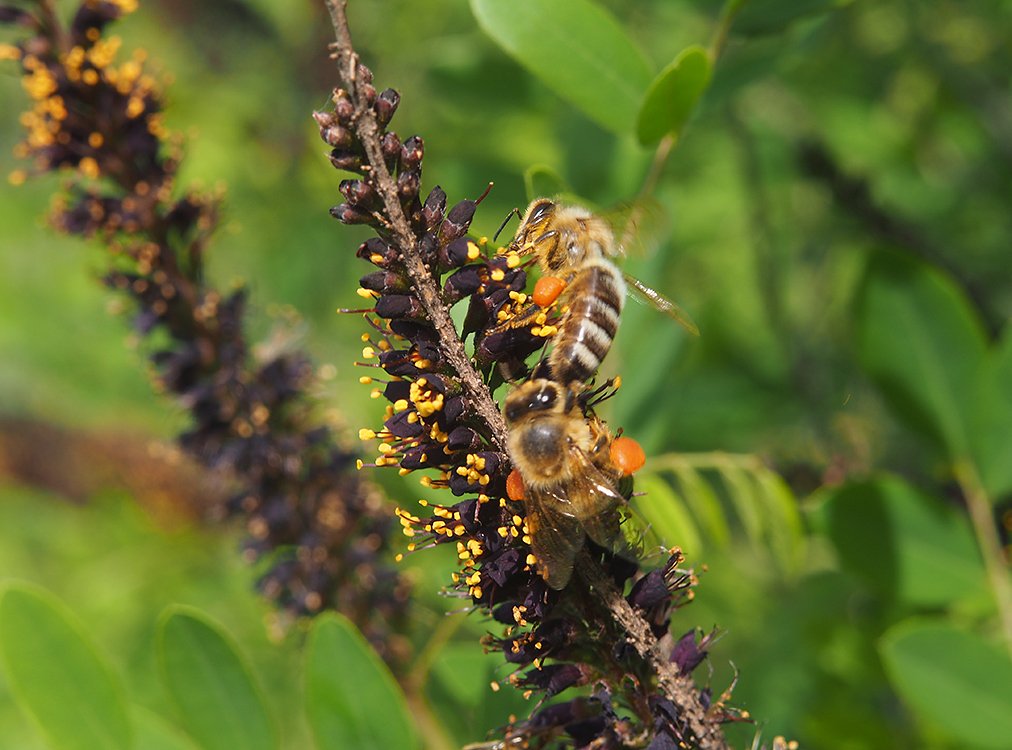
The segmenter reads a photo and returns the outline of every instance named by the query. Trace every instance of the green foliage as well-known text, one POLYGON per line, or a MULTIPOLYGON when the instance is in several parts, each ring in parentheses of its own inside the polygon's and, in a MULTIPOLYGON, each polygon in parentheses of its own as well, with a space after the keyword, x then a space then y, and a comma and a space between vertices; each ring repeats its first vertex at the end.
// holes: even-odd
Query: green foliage
POLYGON ((16 583, 7 585, 0 596, 0 651, 4 670, 20 705, 56 750, 124 750, 133 747, 133 736, 122 686, 110 667, 71 614, 50 593, 29 584, 16 583))
POLYGON ((975 747, 1000 749, 1007 747, 1012 733, 1012 664, 1007 653, 993 646, 978 635, 943 622, 903 622, 887 632, 881 641, 880 646, 885 667, 900 694, 927 724, 937 726, 954 739, 975 747))
POLYGON ((938 272, 900 256, 880 252, 873 255, 858 299, 859 343, 863 364, 889 398, 890 403, 913 427, 935 437, 955 456, 966 455, 973 426, 970 421, 976 381, 985 356, 986 342, 980 323, 960 292, 938 272))
POLYGON ((305 690, 307 715, 319 750, 337 750, 350 747, 373 748, 418 748, 420 744, 409 715, 403 694, 391 675, 352 623, 338 614, 333 613, 317 617, 310 634, 305 660, 305 690), (373 708, 383 706, 383 721, 376 722, 373 708))
POLYGON ((723 549, 741 537, 759 554, 768 555, 777 570, 789 578, 797 573, 801 564, 805 542, 796 499, 784 480, 755 457, 715 454, 670 454, 651 459, 649 465, 654 471, 663 472, 671 479, 669 484, 653 473, 636 477, 636 490, 646 495, 635 504, 664 545, 680 545, 692 561, 703 558, 706 551, 723 549), (735 521, 740 534, 735 534, 731 523, 735 521))
POLYGON ((640 100, 649 82, 650 73, 642 52, 615 20, 591 0, 472 0, 472 10, 482 27, 502 48, 559 94, 601 125, 617 134, 629 132, 635 119, 640 100))
POLYGON ((673 62, 661 71, 650 84, 637 118, 636 134, 641 144, 647 145, 655 143, 666 135, 678 137, 710 81, 711 73, 710 59, 706 50, 698 46, 692 46, 680 52, 673 62))
POLYGON ((970 448, 981 474, 982 483, 995 501, 1012 492, 1012 463, 1009 459, 1009 447, 1012 443, 1012 327, 1007 324, 1002 341, 992 347, 981 363, 973 386, 974 400, 970 417, 972 428, 970 435, 970 448))
POLYGON ((746 0, 736 3, 743 8, 735 20, 735 29, 744 34, 758 36, 781 33, 792 24, 805 19, 819 16, 845 4, 850 0, 746 0))
POLYGON ((263 750, 278 747, 277 731, 267 711, 261 691, 237 647, 221 626, 196 609, 175 607, 165 612, 160 620, 158 651, 163 680, 171 697, 178 707, 183 724, 201 747, 207 750, 222 750, 239 747, 263 750))
POLYGON ((823 509, 825 530, 836 547, 843 568, 890 602, 913 607, 936 607, 980 596, 985 590, 984 568, 968 520, 954 508, 929 495, 919 492, 898 478, 884 476, 871 480, 851 483, 827 492, 823 509))
MULTIPOLYGON (((1000 630, 963 503, 967 492, 950 481, 958 461, 979 473, 987 500, 1003 513, 1012 489, 1012 344, 1008 246, 1012 177, 999 108, 1011 59, 1003 7, 983 4, 753 0, 742 5, 703 96, 679 110, 690 89, 648 96, 678 78, 659 69, 714 37, 716 4, 608 2, 614 18, 592 3, 471 3, 432 1, 420 12, 388 12, 384 4, 349 3, 355 38, 381 85, 400 88, 399 130, 426 138, 426 189, 439 182, 452 199, 476 196, 492 178, 497 185, 478 211, 476 233, 491 236, 508 210, 534 194, 568 193, 598 207, 630 199, 642 188, 652 155, 635 138, 649 102, 658 134, 687 122, 653 192, 672 229, 653 255, 627 258, 624 267, 690 310, 704 334, 695 341, 649 309, 628 305, 604 375, 623 374, 623 389, 601 412, 658 456, 762 456, 761 467, 656 466, 636 482, 645 495, 632 502, 666 544, 678 544, 708 569, 692 606, 675 614, 681 627, 718 625, 726 634, 711 655, 715 688, 739 675, 734 699, 768 727, 813 747, 996 747, 1008 734, 1007 655, 989 640, 1000 630), (802 144, 822 146, 839 175, 805 162, 802 144)), ((174 6, 149 0, 124 28, 125 46, 141 45, 174 76, 167 124, 196 137, 179 181, 229 182, 228 227, 214 239, 211 272, 224 284, 238 276, 252 281, 255 332, 268 332, 274 303, 296 305, 306 317, 307 346, 338 372, 327 402, 339 405, 350 428, 376 423, 380 409, 353 386, 360 320, 332 315, 337 306, 355 306, 356 237, 327 224, 326 208, 340 199, 307 113, 327 96, 315 75, 327 35, 280 0, 196 5, 197 22, 178 24, 174 6)), ((197 748, 175 724, 154 664, 153 622, 170 601, 187 601, 223 620, 252 660, 286 749, 312 745, 298 679, 290 672, 305 659, 297 637, 271 647, 233 539, 190 531, 165 533, 128 502, 66 506, 47 494, 0 488, 0 570, 42 583, 69 603, 125 681, 137 747, 197 748)), ((105 266, 97 250, 56 238, 38 225, 51 185, 1 189, 0 408, 66 423, 173 433, 174 408, 151 399, 139 367, 143 355, 123 347, 125 321, 107 317, 107 296, 93 280, 105 266)), ((508 714, 529 709, 508 686, 494 696, 486 685, 504 677, 473 646, 487 625, 472 616, 457 637, 432 645, 423 693, 454 747, 474 741, 508 714)), ((12 748, 43 748, 11 704, 22 691, 5 660, 0 689, 0 735, 12 748)), ((422 569, 420 595, 431 599, 453 561, 424 552, 408 558, 422 569)), ((419 632, 439 629, 446 601, 415 616, 419 632)), ((17 140, 17 106, 0 110, 2 142, 17 140)), ((2 101, 22 102, 14 75, 0 77, 2 101)), ((383 725, 388 706, 371 706, 362 724, 383 725)), ((396 484, 401 503, 414 492, 396 484)))

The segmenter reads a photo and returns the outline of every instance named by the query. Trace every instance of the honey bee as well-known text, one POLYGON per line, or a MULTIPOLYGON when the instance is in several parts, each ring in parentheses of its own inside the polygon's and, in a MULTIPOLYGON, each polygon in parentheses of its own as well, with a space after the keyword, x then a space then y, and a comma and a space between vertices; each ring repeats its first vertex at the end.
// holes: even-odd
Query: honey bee
MULTIPOLYGON (((540 279, 532 297, 537 308, 545 308, 564 292, 569 307, 560 324, 548 362, 552 378, 562 383, 584 382, 595 373, 609 350, 617 330, 627 290, 631 289, 656 308, 673 317, 692 333, 698 334, 698 328, 677 305, 639 280, 620 271, 610 259, 622 254, 609 221, 578 206, 565 206, 546 198, 539 198, 531 202, 524 213, 515 236, 505 250, 522 256, 533 254, 545 275, 540 279)), ((524 325, 537 309, 516 316, 508 325, 524 325)))
POLYGON ((616 487, 621 471, 613 467, 610 457, 612 438, 603 423, 594 416, 585 417, 576 391, 553 380, 540 378, 527 381, 508 395, 504 407, 504 416, 509 429, 508 450, 522 481, 528 532, 538 571, 552 589, 563 589, 571 578, 576 557, 583 545, 585 535, 601 546, 611 550, 619 536, 618 506, 625 501, 616 487))

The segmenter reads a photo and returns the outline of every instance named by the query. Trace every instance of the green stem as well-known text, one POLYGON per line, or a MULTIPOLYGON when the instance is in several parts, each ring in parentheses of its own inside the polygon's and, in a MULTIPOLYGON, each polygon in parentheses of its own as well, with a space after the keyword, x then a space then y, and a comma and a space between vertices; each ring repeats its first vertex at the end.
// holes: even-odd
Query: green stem
POLYGON ((743 7, 747 4, 748 0, 728 0, 723 7, 719 21, 711 41, 709 52, 711 63, 716 63, 723 51, 734 19, 743 7))
POLYGON ((997 606, 1003 633, 1010 655, 1012 655, 1012 578, 1009 574, 1008 565, 1000 544, 998 530, 995 522, 992 502, 980 479, 976 467, 970 460, 963 458, 956 461, 953 468, 955 476, 963 493, 997 606))
POLYGON ((642 218, 646 201, 654 191, 669 157, 677 141, 675 135, 669 134, 660 141, 654 153, 650 168, 641 187, 638 195, 626 219, 621 236, 619 247, 628 248, 637 231, 638 225, 642 218))

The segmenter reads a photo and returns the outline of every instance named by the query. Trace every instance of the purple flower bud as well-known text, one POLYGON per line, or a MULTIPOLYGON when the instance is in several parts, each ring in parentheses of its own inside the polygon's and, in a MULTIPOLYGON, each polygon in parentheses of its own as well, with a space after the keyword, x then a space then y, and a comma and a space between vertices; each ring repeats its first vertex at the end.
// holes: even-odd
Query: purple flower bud
POLYGON ((363 84, 371 84, 373 80, 373 73, 370 68, 360 62, 356 66, 355 76, 357 81, 363 84))
POLYGON ((460 396, 453 396, 445 400, 443 411, 447 423, 452 424, 457 422, 464 412, 464 399, 460 396))
POLYGON ((424 312, 419 302, 414 296, 407 294, 386 294, 376 300, 375 310, 377 315, 384 318, 423 318, 424 312))
POLYGON ((544 691, 547 697, 551 697, 570 687, 586 684, 589 675, 585 671, 581 665, 573 664, 553 664, 543 666, 539 669, 530 670, 525 674, 520 682, 523 687, 536 688, 544 691))
POLYGON ((696 631, 693 629, 684 634, 675 645, 670 656, 670 661, 678 666, 683 674, 690 674, 705 658, 708 653, 697 646, 696 631))
POLYGON ((419 322, 407 320, 391 320, 390 325, 392 332, 406 339, 415 343, 423 341, 438 341, 438 337, 433 327, 427 322, 419 322))
POLYGON ((354 179, 345 179, 340 184, 339 189, 342 194, 350 204, 358 204, 371 207, 375 205, 379 202, 378 195, 374 187, 366 181, 354 179))
POLYGON ((444 292, 451 303, 473 294, 479 289, 482 284, 481 265, 469 265, 460 268, 448 277, 444 287, 444 292))
POLYGON ((348 125, 354 116, 355 110, 354 105, 345 91, 335 91, 334 100, 335 107, 334 112, 339 122, 348 125))
POLYGON ((441 265, 446 268, 457 268, 468 262, 471 242, 466 236, 455 239, 442 247, 439 254, 441 265))
POLYGON ((424 429, 420 422, 416 420, 412 423, 408 418, 412 411, 402 411, 395 414, 384 422, 384 426, 390 433, 399 438, 414 438, 424 433, 424 429))
POLYGON ((447 199, 446 193, 437 185, 430 192, 425 201, 423 208, 423 219, 425 223, 426 230, 432 230, 443 220, 447 199))
POLYGON ((383 240, 377 237, 372 237, 361 245, 356 253, 357 257, 364 259, 382 268, 385 268, 398 261, 399 257, 396 249, 390 246, 383 240))
POLYGON ((406 278, 396 273, 389 271, 377 271, 361 277, 360 282, 360 286, 366 289, 385 294, 393 292, 407 292, 410 288, 406 278))
POLYGON ((343 203, 330 209, 331 215, 343 223, 350 225, 357 224, 371 224, 377 221, 371 212, 361 210, 346 203, 343 203))
POLYGON ((381 143, 381 149, 385 163, 389 169, 393 169, 396 164, 401 152, 401 143, 399 138, 395 132, 386 132, 382 138, 381 143))
POLYGON ((416 135, 411 137, 402 145, 400 153, 400 166, 401 170, 416 170, 420 168, 424 153, 424 148, 423 139, 416 135))
POLYGON ((330 153, 329 156, 331 162, 336 168, 348 171, 359 171, 363 163, 363 157, 356 152, 345 149, 334 148, 330 153))
POLYGON ((375 107, 377 121, 381 129, 388 125, 397 109, 400 99, 399 92, 389 87, 379 94, 375 107))
POLYGON ((444 243, 450 242, 464 235, 469 227, 475 211, 476 205, 474 201, 465 200, 456 204, 450 211, 440 228, 440 237, 444 243))
POLYGON ((420 172, 415 169, 410 171, 402 171, 398 174, 397 181, 397 186, 398 194, 402 202, 417 197, 420 189, 420 172))
POLYGON ((384 391, 384 397, 392 403, 404 399, 409 399, 411 382, 402 380, 396 380, 388 383, 384 391))
POLYGON ((476 432, 468 427, 459 426, 450 431, 448 436, 447 447, 453 451, 472 451, 480 446, 480 440, 476 432))

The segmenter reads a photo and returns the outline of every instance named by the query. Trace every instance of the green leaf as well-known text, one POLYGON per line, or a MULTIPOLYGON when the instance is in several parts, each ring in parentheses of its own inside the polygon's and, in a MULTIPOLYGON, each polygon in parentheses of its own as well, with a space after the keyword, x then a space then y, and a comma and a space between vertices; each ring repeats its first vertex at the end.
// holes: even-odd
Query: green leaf
POLYGON ((1003 340, 989 352, 981 366, 975 391, 974 427, 971 431, 971 448, 983 483, 993 501, 998 501, 1006 494, 1012 492, 1012 463, 1009 446, 1012 446, 1012 326, 1007 326, 1003 340))
POLYGON ((759 489, 758 495, 763 506, 767 523, 769 546, 774 557, 783 571, 790 573, 798 573, 802 562, 804 547, 804 534, 797 500, 787 483, 779 474, 764 468, 756 473, 755 480, 759 489))
POLYGON ((120 750, 133 747, 132 731, 121 683, 75 617, 51 594, 31 584, 15 583, 8 586, 0 596, 0 658, 15 700, 56 750, 120 750))
POLYGON ((899 694, 925 721, 936 725, 957 741, 978 747, 999 749, 1008 748, 1012 736, 1012 665, 1008 653, 994 647, 975 634, 959 630, 946 623, 908 622, 892 627, 880 641, 879 648, 886 672, 899 694))
POLYGON ((883 476, 871 481, 847 484, 830 492, 824 507, 828 535, 835 544, 844 569, 859 578, 870 588, 898 601, 917 606, 943 606, 955 600, 980 595, 984 588, 985 574, 976 543, 967 519, 954 508, 916 490, 897 477, 883 476))
POLYGON ((713 489, 700 473, 688 464, 674 469, 678 481, 687 504, 703 529, 713 540, 718 547, 725 547, 730 539, 730 531, 723 506, 713 489))
POLYGON ((692 46, 682 51, 651 83, 639 112, 637 122, 637 137, 643 145, 655 144, 668 134, 678 137, 709 83, 712 71, 709 55, 702 47, 692 46))
POLYGON ((780 33, 799 20, 829 12, 846 4, 846 0, 750 0, 738 14, 734 22, 734 31, 751 36, 757 36, 780 33))
POLYGON ((483 30, 509 54, 556 92, 605 128, 621 136, 632 132, 640 102, 651 78, 651 71, 641 51, 620 26, 605 10, 589 0, 471 0, 472 11, 483 30))
POLYGON ((133 725, 137 736, 136 747, 140 750, 197 750, 197 746, 183 733, 157 714, 141 706, 133 705, 133 725))
POLYGON ((951 457, 965 455, 968 449, 972 399, 977 377, 985 355, 986 341, 982 326, 962 293, 945 275, 922 264, 891 253, 878 252, 872 258, 858 298, 859 352, 862 364, 886 396, 891 406, 916 429, 931 435, 947 448, 951 457))
POLYGON ((159 621, 158 653, 164 685, 179 709, 181 722, 204 750, 227 750, 237 748, 252 750, 270 750, 278 747, 277 730, 268 714, 261 689, 255 682, 252 672, 228 632, 201 611, 181 606, 168 608, 159 621))
POLYGON ((677 545, 691 557, 701 553, 703 546, 698 529, 682 500, 671 485, 658 475, 642 471, 635 478, 635 491, 645 495, 634 499, 635 507, 653 529, 665 546, 677 545))
POLYGON ((764 525, 756 486, 753 482, 752 474, 732 464, 723 466, 719 467, 720 475, 727 489, 729 498, 742 524, 746 537, 753 543, 762 542, 764 525))
POLYGON ((308 720, 318 748, 322 750, 343 750, 348 748, 419 748, 419 740, 414 731, 404 696, 389 671, 352 623, 338 613, 328 613, 317 617, 312 626, 305 658, 305 697, 308 720))

